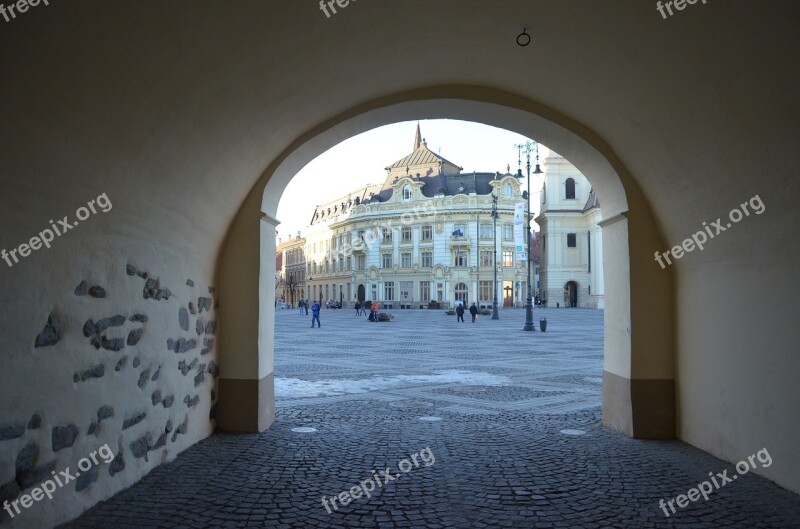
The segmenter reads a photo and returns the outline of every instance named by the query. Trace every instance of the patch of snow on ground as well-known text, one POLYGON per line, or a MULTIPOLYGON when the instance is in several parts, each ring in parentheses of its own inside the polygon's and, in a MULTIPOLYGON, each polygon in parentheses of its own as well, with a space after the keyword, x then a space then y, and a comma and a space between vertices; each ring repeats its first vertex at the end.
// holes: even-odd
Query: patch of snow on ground
POLYGON ((414 375, 376 376, 365 379, 337 379, 310 381, 293 378, 275 378, 275 393, 277 398, 294 398, 334 396, 372 392, 394 387, 421 384, 438 384, 459 383, 469 385, 477 385, 496 386, 510 383, 511 379, 507 377, 485 373, 454 370, 448 370, 429 375, 414 375))

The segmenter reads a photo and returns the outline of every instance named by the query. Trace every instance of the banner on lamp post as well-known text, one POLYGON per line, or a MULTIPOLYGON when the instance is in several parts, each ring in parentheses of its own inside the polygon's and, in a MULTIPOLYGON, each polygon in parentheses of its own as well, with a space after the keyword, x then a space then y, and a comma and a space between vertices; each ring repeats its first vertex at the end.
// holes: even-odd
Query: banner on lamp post
POLYGON ((526 221, 525 216, 526 202, 519 202, 515 204, 514 221, 514 236, 517 260, 525 260, 527 257, 526 251, 527 247, 527 242, 525 238, 526 231, 525 226, 526 221))

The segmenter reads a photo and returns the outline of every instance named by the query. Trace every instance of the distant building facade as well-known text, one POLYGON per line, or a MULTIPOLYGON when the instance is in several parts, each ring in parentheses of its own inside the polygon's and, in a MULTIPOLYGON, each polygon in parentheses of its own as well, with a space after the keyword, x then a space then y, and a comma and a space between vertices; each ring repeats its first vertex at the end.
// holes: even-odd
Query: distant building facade
POLYGON ((306 261, 305 254, 306 240, 299 232, 296 237, 278 243, 276 250, 276 268, 278 275, 276 282, 276 301, 296 308, 298 301, 306 298, 305 278, 306 274, 306 261))
POLYGON ((535 220, 540 226, 541 251, 539 296, 547 300, 548 307, 566 307, 604 308, 604 291, 601 222, 603 218, 599 200, 585 176, 574 166, 561 156, 552 152, 544 161, 544 181, 541 193, 541 206, 540 213, 535 220))
POLYGON ((387 174, 384 183, 367 186, 316 207, 306 234, 306 289, 309 299, 342 301, 343 306, 351 306, 357 300, 378 300, 385 308, 426 308, 432 302, 444 309, 461 302, 489 308, 496 294, 499 306, 523 306, 526 298, 526 255, 518 260, 513 239, 514 206, 522 200, 518 176, 508 173, 463 173, 462 168, 431 151, 421 136, 418 125, 412 153, 386 168, 387 174), (493 192, 497 199, 496 234, 492 214, 493 192), (497 266, 497 285, 493 278, 497 266))

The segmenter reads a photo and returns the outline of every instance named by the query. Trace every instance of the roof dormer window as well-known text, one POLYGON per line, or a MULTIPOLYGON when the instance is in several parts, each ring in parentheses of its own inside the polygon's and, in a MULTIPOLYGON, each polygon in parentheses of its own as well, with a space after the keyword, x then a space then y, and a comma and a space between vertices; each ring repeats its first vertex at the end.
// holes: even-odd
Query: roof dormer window
POLYGON ((403 201, 407 201, 411 200, 412 196, 412 189, 410 185, 407 185, 403 187, 402 194, 402 199, 403 201))

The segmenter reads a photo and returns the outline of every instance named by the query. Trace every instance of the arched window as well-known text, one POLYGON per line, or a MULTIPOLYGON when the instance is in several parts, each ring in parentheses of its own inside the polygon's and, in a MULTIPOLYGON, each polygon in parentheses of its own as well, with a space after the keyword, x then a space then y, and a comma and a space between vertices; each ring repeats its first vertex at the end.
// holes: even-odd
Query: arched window
POLYGON ((576 197, 575 180, 571 178, 568 178, 565 183, 565 199, 575 199, 576 197))
POLYGON ((460 301, 466 304, 468 297, 468 289, 466 283, 458 283, 455 287, 455 300, 460 301))
POLYGON ((412 196, 412 191, 411 186, 407 185, 403 187, 402 196, 403 201, 407 201, 411 200, 412 196))
POLYGON ((508 182, 505 186, 504 194, 506 198, 512 198, 513 189, 511 184, 508 182))

